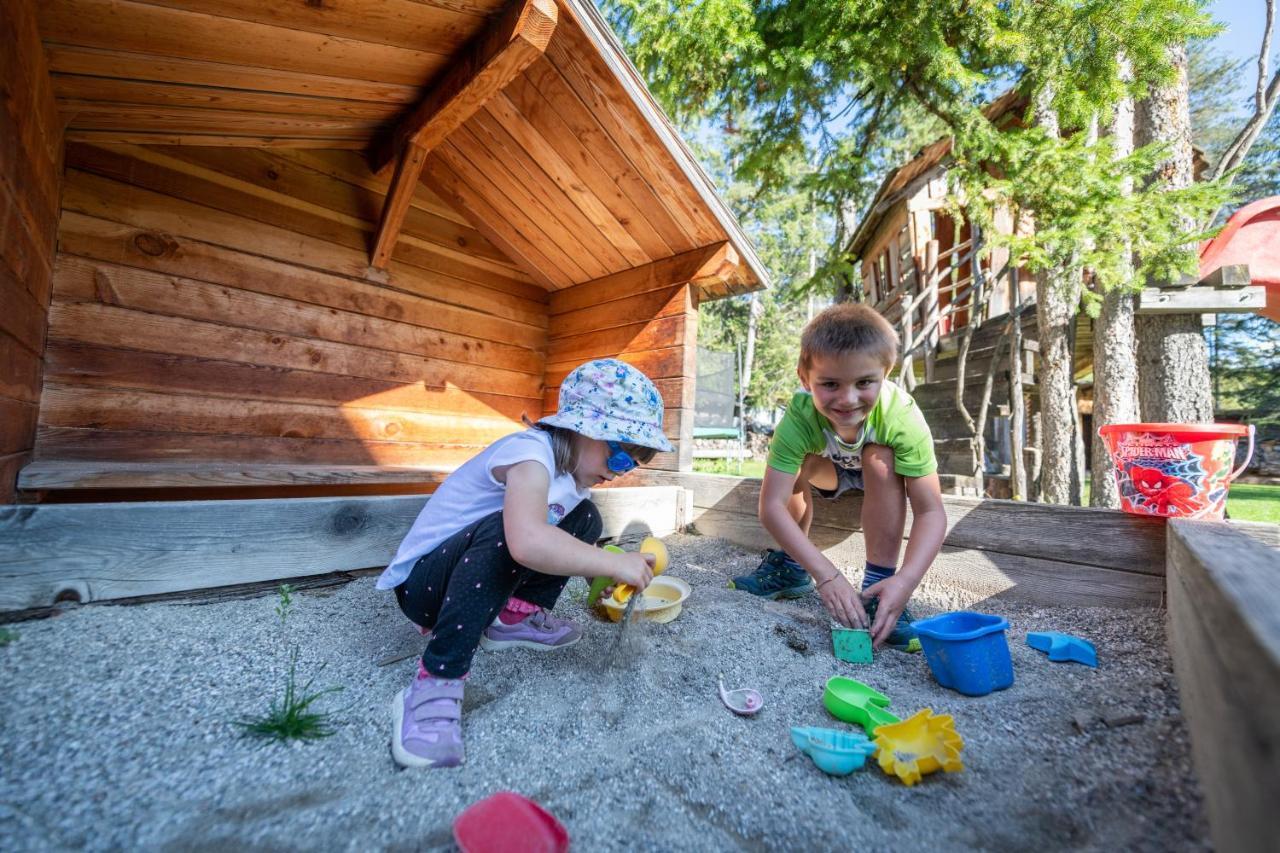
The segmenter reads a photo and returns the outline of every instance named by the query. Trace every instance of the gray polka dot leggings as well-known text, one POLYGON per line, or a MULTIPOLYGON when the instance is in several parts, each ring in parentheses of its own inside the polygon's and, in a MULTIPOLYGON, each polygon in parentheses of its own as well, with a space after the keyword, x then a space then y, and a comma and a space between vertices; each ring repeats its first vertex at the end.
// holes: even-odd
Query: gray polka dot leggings
MULTIPOLYGON (((540 573, 515 562, 506 546, 502 514, 500 510, 462 529, 415 563, 408 579, 394 590, 401 610, 413 622, 433 632, 421 659, 424 670, 434 677, 457 678, 467 673, 484 629, 490 625, 512 595, 546 609, 553 608, 568 578, 540 573)), ((599 511, 590 500, 583 500, 557 526, 580 540, 594 545, 601 535, 602 523, 599 511)))

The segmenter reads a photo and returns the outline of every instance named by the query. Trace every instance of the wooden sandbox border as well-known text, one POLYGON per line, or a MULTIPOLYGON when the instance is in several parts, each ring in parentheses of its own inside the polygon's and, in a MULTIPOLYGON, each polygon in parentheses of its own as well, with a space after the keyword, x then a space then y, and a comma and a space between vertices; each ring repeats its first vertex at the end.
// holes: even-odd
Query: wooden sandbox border
MULTIPOLYGON (((1168 607, 1170 645, 1197 772, 1204 788, 1214 845, 1220 851, 1264 851, 1280 833, 1280 813, 1272 800, 1280 785, 1280 525, 1141 519, 1114 511, 973 498, 944 497, 949 533, 928 582, 954 585, 981 599, 1014 599, 1048 606, 1168 607)), ((412 495, 0 506, 0 615, 17 618, 64 600, 107 601, 372 569, 386 564, 428 496, 412 495)), ((592 495, 604 518, 604 539, 628 540, 687 529, 750 547, 767 547, 771 542, 756 519, 760 480, 642 469, 628 476, 626 488, 597 489, 592 495)), ((846 563, 860 550, 860 497, 818 502, 811 533, 817 544, 846 563)))

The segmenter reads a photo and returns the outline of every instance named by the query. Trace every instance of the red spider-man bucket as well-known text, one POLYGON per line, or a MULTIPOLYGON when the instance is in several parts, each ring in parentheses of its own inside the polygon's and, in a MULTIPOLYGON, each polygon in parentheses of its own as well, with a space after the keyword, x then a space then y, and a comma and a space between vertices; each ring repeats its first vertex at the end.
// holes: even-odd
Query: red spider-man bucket
POLYGON ((1252 425, 1212 424, 1135 423, 1104 425, 1099 431, 1112 457, 1123 510, 1138 515, 1221 520, 1224 516, 1229 484, 1248 464, 1253 452, 1254 430, 1252 425), (1243 463, 1233 470, 1236 440, 1247 435, 1249 440, 1248 452, 1243 463))

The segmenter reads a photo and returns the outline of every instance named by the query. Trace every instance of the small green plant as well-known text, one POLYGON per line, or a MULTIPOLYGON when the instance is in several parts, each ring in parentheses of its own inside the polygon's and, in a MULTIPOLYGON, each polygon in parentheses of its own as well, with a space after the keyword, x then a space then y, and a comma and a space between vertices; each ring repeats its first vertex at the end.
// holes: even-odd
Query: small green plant
POLYGON ((7 628, 0 628, 0 647, 4 647, 17 640, 19 636, 17 632, 7 628))
POLYGON ((331 736, 335 731, 330 721, 331 713, 308 710, 313 703, 325 694, 339 692, 344 688, 335 686, 315 691, 310 690, 315 678, 310 679, 299 689, 297 685, 296 673, 299 650, 295 644, 290 651, 284 694, 280 701, 272 700, 267 713, 258 717, 241 720, 236 722, 248 735, 284 741, 296 739, 305 740, 315 740, 331 736))
MULTIPOLYGON (((298 645, 288 646, 288 659, 283 696, 280 700, 272 700, 265 715, 234 721, 247 735, 284 741, 293 740, 314 740, 331 736, 335 730, 330 721, 332 713, 309 710, 312 704, 326 694, 340 692, 343 688, 338 686, 312 691, 315 677, 310 678, 299 688, 297 681, 298 645)), ((294 588, 288 584, 282 584, 278 589, 279 599, 275 608, 283 637, 293 602, 292 595, 294 588)))

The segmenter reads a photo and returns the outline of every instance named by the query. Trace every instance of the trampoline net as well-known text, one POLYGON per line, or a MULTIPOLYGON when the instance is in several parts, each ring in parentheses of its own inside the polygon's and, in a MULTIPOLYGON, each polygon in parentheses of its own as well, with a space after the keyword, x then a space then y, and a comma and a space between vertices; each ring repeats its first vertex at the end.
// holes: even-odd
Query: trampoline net
POLYGON ((695 409, 695 429, 721 429, 732 432, 736 436, 737 431, 735 411, 737 401, 736 384, 736 359, 734 353, 715 351, 699 347, 697 353, 697 371, 695 409))

